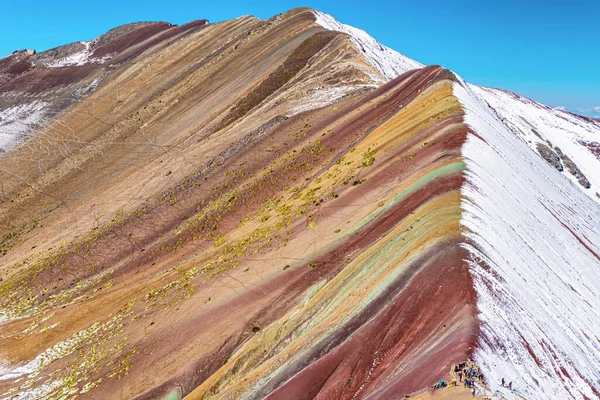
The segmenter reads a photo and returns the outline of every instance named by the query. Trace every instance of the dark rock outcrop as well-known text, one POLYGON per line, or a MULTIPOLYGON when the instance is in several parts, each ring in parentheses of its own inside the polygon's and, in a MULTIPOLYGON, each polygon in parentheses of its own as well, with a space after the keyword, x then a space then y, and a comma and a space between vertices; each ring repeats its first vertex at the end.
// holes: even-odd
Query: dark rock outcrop
POLYGON ((568 156, 563 153, 559 147, 555 146, 555 150, 562 159, 564 164, 572 175, 577 179, 579 184, 583 187, 587 189, 591 188, 591 184, 589 181, 577 166, 568 156))
POLYGON ((64 45, 35 54, 32 58, 34 64, 43 66, 51 64, 53 62, 69 56, 78 52, 85 50, 86 47, 84 43, 80 42, 76 42, 64 45))
POLYGON ((538 152, 548 163, 561 172, 564 170, 563 163, 571 174, 577 179, 579 184, 586 189, 590 189, 591 184, 582 172, 572 160, 566 155, 562 151, 558 146, 554 146, 554 149, 551 148, 552 144, 548 141, 548 145, 541 143, 536 143, 536 148, 538 152))
POLYGON ((557 153, 544 143, 538 143, 536 146, 538 153, 551 165, 559 171, 563 171, 564 169, 559 156, 557 153))

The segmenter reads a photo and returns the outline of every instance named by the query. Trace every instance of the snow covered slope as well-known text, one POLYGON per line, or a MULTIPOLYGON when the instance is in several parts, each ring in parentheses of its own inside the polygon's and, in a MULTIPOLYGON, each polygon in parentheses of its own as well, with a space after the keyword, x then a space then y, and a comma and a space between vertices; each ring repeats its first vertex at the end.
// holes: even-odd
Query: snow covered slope
POLYGON ((585 193, 600 203, 600 156, 600 122, 549 107, 513 93, 496 89, 486 88, 471 85, 472 90, 485 100, 497 113, 505 124, 509 127, 539 153, 539 144, 549 146, 560 158, 558 166, 564 165, 562 173, 574 182, 585 193), (569 160, 582 172, 585 180, 589 181, 590 187, 586 189, 570 171, 569 160))
MULTIPOLYGON (((32 134, 35 130, 47 123, 48 112, 51 108, 51 104, 42 100, 34 100, 33 102, 20 104, 4 109, 0 108, 0 154, 9 151, 16 145, 32 134)), ((2 96, 0 96, 0 101, 2 100, 2 96)))
MULTIPOLYGON (((455 84, 454 90, 466 112, 466 123, 477 133, 469 135, 463 149, 467 167, 462 219, 472 256, 471 269, 478 298, 478 308, 482 325, 478 348, 473 356, 485 372, 487 381, 493 389, 506 390, 498 385, 502 378, 513 382, 519 393, 529 399, 569 399, 600 398, 600 233, 600 206, 538 155, 511 128, 518 126, 520 132, 528 122, 569 151, 577 147, 567 145, 570 139, 566 135, 583 135, 583 129, 576 131, 563 128, 564 139, 557 125, 561 118, 552 113, 543 114, 535 104, 503 102, 502 92, 474 88, 464 82, 455 84), (500 117, 485 103, 489 99, 502 106, 500 117)), ((513 394, 506 393, 507 398, 521 398, 513 394)))
POLYGON ((330 15, 315 11, 316 23, 327 29, 347 33, 352 39, 355 44, 362 52, 365 57, 381 74, 386 81, 394 78, 407 71, 423 67, 423 65, 380 43, 363 30, 352 26, 340 23, 330 15))

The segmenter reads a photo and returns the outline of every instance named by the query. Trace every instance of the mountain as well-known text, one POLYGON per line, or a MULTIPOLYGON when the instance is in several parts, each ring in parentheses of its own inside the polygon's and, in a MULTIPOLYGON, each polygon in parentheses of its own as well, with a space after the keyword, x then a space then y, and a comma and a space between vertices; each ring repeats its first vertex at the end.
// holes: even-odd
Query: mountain
POLYGON ((135 57, 151 47, 161 44, 165 46, 181 37, 194 28, 202 27, 208 21, 200 20, 178 27, 164 22, 148 23, 134 23, 118 27, 89 42, 78 42, 65 45, 36 54, 34 50, 15 51, 11 56, 0 60, 0 87, 2 91, 0 95, 0 153, 5 152, 34 134, 38 128, 45 126, 69 106, 93 90, 119 65, 135 57))
MULTIPOLYGON (((512 399, 600 399, 600 122, 548 107, 513 93, 472 85, 440 66, 425 66, 377 42, 364 31, 340 23, 330 16, 304 7, 264 20, 249 16, 212 24, 202 19, 180 27, 164 23, 138 23, 118 27, 89 42, 78 42, 40 53, 21 50, 0 61, 0 288, 0 398, 271 399, 350 399, 429 398, 426 389, 440 380, 452 380, 455 364, 469 361, 484 374, 476 389, 481 396, 512 399), (499 384, 503 378, 513 382, 513 391, 499 384)), ((472 398, 469 389, 440 389, 439 397, 472 398)))

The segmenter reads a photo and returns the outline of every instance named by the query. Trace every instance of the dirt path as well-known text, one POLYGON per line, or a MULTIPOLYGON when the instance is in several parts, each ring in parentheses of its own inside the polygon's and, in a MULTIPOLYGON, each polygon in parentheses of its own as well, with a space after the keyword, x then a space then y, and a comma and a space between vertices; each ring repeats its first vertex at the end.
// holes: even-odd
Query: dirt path
POLYGON ((472 396, 471 389, 460 386, 454 386, 456 387, 449 388, 447 387, 434 390, 430 390, 411 398, 420 400, 431 399, 445 400, 480 399, 484 399, 489 397, 483 396, 472 396))

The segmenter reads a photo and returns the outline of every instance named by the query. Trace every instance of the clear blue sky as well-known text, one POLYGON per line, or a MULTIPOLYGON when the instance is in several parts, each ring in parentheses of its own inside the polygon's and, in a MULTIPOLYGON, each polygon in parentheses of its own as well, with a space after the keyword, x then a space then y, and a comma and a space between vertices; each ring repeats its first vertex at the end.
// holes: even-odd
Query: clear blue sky
POLYGON ((308 6, 331 14, 341 21, 364 29, 381 42, 424 64, 440 64, 455 71, 470 82, 511 90, 552 106, 565 106, 568 110, 591 116, 600 115, 600 0, 519 0, 439 0, 419 1, 390 0, 276 1, 252 0, 204 1, 182 0, 106 0, 100 1, 0 0, 0 58, 17 49, 34 48, 39 51, 70 42, 91 39, 120 24, 137 21, 161 20, 177 24, 204 18, 214 23, 249 13, 263 19, 297 6, 308 6))

